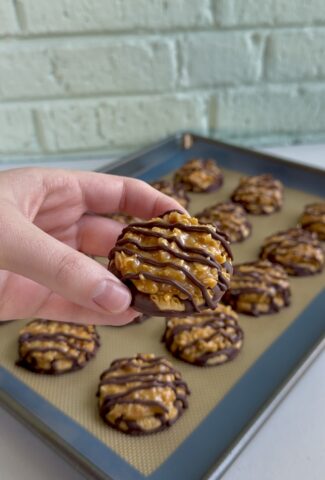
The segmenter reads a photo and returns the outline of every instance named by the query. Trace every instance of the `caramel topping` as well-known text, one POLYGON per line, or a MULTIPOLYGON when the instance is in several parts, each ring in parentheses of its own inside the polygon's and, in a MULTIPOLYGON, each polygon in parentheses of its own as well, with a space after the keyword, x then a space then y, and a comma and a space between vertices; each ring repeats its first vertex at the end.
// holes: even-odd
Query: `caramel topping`
POLYGON ((226 234, 230 242, 233 243, 242 241, 250 235, 252 227, 248 220, 247 215, 244 209, 241 205, 230 202, 222 202, 207 208, 195 216, 203 223, 213 224, 224 233, 226 234))
POLYGON ((167 180, 163 180, 161 181, 157 181, 152 183, 151 186, 162 193, 169 196, 170 197, 175 199, 179 204, 185 208, 187 208, 189 204, 189 198, 186 193, 185 189, 180 185, 176 187, 173 183, 173 182, 167 180))
POLYGON ((137 435, 160 431, 174 423, 188 405, 186 396, 190 393, 186 384, 181 378, 181 374, 172 367, 171 363, 162 357, 157 357, 152 354, 139 354, 134 357, 115 360, 107 370, 101 375, 98 391, 100 415, 106 423, 126 433, 137 435))
POLYGON ((148 221, 128 226, 123 231, 110 255, 110 267, 124 281, 131 281, 139 291, 149 295, 151 299, 162 311, 171 310, 180 312, 184 310, 184 301, 190 301, 195 311, 199 311, 206 307, 213 308, 223 292, 228 288, 231 271, 231 254, 227 241, 212 225, 202 225, 194 218, 180 212, 174 211, 148 221))
POLYGON ((238 186, 233 193, 231 197, 231 200, 236 203, 240 203, 247 211, 253 214, 270 214, 280 209, 283 202, 283 187, 281 182, 273 178, 273 176, 269 174, 263 174, 265 175, 246 177, 242 178, 238 186))
POLYGON ((201 159, 193 159, 184 164, 175 174, 175 184, 183 186, 186 191, 202 192, 217 188, 221 186, 223 181, 223 174, 213 159, 209 159, 205 160, 201 159))
POLYGON ((260 257, 282 265, 289 275, 296 275, 300 276, 313 274, 321 271, 324 264, 324 253, 315 233, 310 232, 299 228, 295 228, 285 231, 279 232, 266 238, 261 250, 260 257))
POLYGON ((325 240, 325 203, 315 203, 306 206, 304 212, 300 218, 299 223, 302 228, 311 232, 314 232, 320 240, 325 240))
POLYGON ((230 360, 236 356, 242 345, 243 339, 243 332, 237 321, 237 314, 228 306, 219 304, 215 310, 208 310, 198 315, 186 317, 167 319, 166 328, 163 338, 167 348, 173 355, 187 362, 201 366, 212 365, 218 365, 230 360))
POLYGON ((55 374, 78 369, 82 367, 89 360, 93 357, 100 344, 99 337, 94 326, 88 325, 80 325, 47 320, 41 320, 37 319, 30 322, 20 331, 19 338, 19 358, 17 365, 25 367, 41 373, 46 373, 55 374))
POLYGON ((265 313, 271 313, 279 311, 280 308, 289 305, 291 293, 288 278, 284 269, 279 265, 275 265, 268 261, 264 260, 236 265, 234 268, 233 276, 231 280, 230 288, 224 298, 225 303, 231 305, 235 310, 256 316, 265 313))

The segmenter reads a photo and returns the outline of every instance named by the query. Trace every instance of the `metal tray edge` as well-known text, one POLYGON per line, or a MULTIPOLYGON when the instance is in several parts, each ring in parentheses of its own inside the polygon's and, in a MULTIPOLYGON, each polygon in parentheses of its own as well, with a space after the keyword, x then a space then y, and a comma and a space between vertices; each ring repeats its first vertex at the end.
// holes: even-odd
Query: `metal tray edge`
POLYGON ((285 164, 289 167, 293 166, 301 170, 319 174, 325 177, 325 170, 314 166, 305 165, 295 161, 279 156, 270 154, 262 151, 239 146, 201 135, 196 134, 190 131, 180 131, 168 136, 164 139, 156 142, 148 146, 130 154, 123 156, 112 163, 108 163, 95 171, 99 172, 110 173, 110 171, 122 166, 132 161, 139 156, 146 154, 152 153, 156 150, 171 143, 178 143, 182 148, 187 149, 184 145, 186 137, 191 137, 193 141, 202 141, 214 145, 238 151, 238 153, 243 153, 252 155, 256 157, 261 157, 281 164, 285 164))

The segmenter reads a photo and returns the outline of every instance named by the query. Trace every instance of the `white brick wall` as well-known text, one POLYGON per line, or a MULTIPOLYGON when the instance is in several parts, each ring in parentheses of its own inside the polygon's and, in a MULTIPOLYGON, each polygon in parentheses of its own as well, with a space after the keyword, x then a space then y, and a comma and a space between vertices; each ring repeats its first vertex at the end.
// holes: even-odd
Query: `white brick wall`
POLYGON ((273 82, 316 80, 325 78, 325 28, 317 28, 319 29, 298 30, 275 32, 270 35, 267 49, 266 66, 266 78, 273 82))
POLYGON ((40 151, 40 147, 37 140, 34 127, 33 114, 31 108, 25 108, 22 106, 5 106, 0 109, 0 152, 11 153, 21 152, 26 154, 35 153, 40 151))
POLYGON ((121 93, 154 92, 165 91, 174 87, 175 83, 175 47, 173 42, 167 39, 136 39, 131 41, 122 39, 69 39, 42 42, 26 41, 9 46, 3 45, 0 49, 0 99, 39 98, 56 96, 83 95, 95 93, 121 93))
POLYGON ((253 0, 214 0, 214 6, 217 25, 228 27, 247 26, 272 26, 295 25, 300 25, 304 26, 312 24, 324 23, 325 19, 325 2, 322 0, 265 0, 261 1, 253 0))
POLYGON ((186 87, 196 87, 226 85, 256 82, 260 78, 261 68, 262 43, 264 39, 260 35, 244 32, 210 32, 208 33, 200 33, 187 35, 181 44, 184 71, 183 74, 182 85, 186 87))
POLYGON ((202 98, 184 95, 149 96, 98 100, 93 100, 85 102, 73 101, 42 105, 36 109, 37 122, 42 133, 44 150, 50 152, 78 150, 104 147, 113 148, 124 146, 128 147, 149 142, 154 138, 158 138, 172 133, 180 128, 186 129, 197 128, 206 129, 206 122, 205 113, 206 105, 202 98))
POLYGON ((39 157, 77 152, 106 151, 136 147, 182 129, 192 129, 205 133, 216 130, 219 136, 249 138, 252 143, 285 141, 325 136, 325 0, 204 0, 0 0, 0 158, 39 157))
POLYGON ((216 104, 215 113, 213 124, 226 134, 230 132, 241 137, 245 135, 251 136, 264 136, 269 134, 273 135, 277 133, 285 134, 296 133, 317 133, 325 131, 325 117, 323 113, 325 109, 325 85, 315 85, 302 87, 282 86, 264 86, 256 88, 246 87, 221 93, 213 100, 216 104))
POLYGON ((185 28, 190 27, 205 26, 212 23, 212 13, 209 8, 210 0, 72 0, 17 0, 24 22, 24 31, 32 34, 49 33, 59 33, 107 31, 111 32, 141 29, 141 30, 170 29, 181 27, 185 28))
POLYGON ((13 4, 11 0, 1 0, 0 5, 0 35, 14 34, 19 32, 18 22, 16 17, 15 10, 13 4))

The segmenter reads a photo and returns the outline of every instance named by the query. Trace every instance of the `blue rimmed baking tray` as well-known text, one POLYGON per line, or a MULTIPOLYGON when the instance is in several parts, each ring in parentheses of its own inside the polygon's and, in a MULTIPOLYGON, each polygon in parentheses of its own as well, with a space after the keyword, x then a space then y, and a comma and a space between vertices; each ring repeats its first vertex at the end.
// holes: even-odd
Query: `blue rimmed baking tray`
MULTIPOLYGON (((0 399, 7 408, 43 436, 65 456, 79 465, 89 477, 108 479, 138 480, 146 478, 153 480, 178 479, 195 480, 201 478, 218 478, 240 449, 287 391, 294 381, 304 370, 321 347, 325 329, 325 290, 320 290, 293 322, 256 361, 217 405, 165 461, 149 475, 145 476, 69 417, 48 402, 10 372, 0 365, 0 399)), ((139 153, 129 156, 112 166, 100 170, 121 175, 133 176, 149 181, 162 177, 178 167, 188 159, 196 156, 216 158, 221 166, 228 169, 251 174, 266 172, 272 173, 289 187, 320 196, 324 194, 325 174, 320 170, 303 166, 267 155, 225 144, 187 133, 174 136, 139 153)))

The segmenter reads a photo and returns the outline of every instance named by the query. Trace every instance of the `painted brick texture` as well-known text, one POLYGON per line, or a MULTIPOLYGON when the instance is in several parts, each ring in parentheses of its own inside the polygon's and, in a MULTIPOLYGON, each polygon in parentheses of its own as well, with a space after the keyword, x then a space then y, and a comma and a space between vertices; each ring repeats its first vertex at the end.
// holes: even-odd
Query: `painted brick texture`
POLYGON ((184 28, 211 25, 213 16, 209 8, 210 4, 209 0, 108 0, 57 0, 53 1, 45 0, 17 0, 21 12, 24 19, 24 31, 33 34, 46 33, 59 33, 107 31, 113 32, 120 31, 133 31, 137 29, 146 30, 184 28))
POLYGON ((54 0, 0 0, 0 155, 2 159, 35 158, 80 152, 114 151, 137 147, 163 137, 178 130, 192 129, 205 134, 216 132, 219 137, 239 139, 246 138, 252 144, 300 141, 325 138, 325 0, 266 0, 259 2, 252 0, 54 0))

